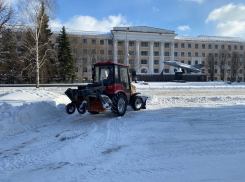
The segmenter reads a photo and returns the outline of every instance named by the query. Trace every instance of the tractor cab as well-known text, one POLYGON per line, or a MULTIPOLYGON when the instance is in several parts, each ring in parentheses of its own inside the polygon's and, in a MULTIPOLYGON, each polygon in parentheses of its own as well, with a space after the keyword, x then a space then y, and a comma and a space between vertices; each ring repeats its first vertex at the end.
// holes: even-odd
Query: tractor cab
POLYGON ((114 95, 120 92, 124 92, 126 95, 128 102, 130 99, 131 91, 129 74, 128 71, 128 66, 123 64, 108 62, 104 63, 98 63, 94 64, 93 75, 93 83, 97 84, 101 84, 105 86, 106 86, 106 94, 109 95, 114 95))

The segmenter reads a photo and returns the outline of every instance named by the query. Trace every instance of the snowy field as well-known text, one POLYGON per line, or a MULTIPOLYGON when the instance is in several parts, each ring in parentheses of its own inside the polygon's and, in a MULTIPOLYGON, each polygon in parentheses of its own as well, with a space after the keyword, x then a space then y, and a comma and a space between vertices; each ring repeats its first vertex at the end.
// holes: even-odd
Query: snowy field
POLYGON ((124 117, 113 117, 108 110, 106 114, 92 115, 86 112, 83 116, 76 111, 72 116, 65 113, 65 105, 71 101, 64 95, 65 87, 32 88, 0 87, 0 182, 122 182, 217 182, 245 182, 245 83, 239 83, 228 84, 223 82, 193 83, 154 83, 144 85, 140 83, 136 84, 137 91, 148 96, 147 110, 133 111, 129 106, 124 117))

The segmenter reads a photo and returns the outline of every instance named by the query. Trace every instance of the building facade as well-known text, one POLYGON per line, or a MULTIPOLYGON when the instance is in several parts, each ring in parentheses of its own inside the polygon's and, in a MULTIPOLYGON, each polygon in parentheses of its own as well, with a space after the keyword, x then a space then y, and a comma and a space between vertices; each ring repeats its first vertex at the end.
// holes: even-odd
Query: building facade
MULTIPOLYGON (((239 56, 239 66, 237 74, 243 81, 245 72, 244 68, 245 40, 241 38, 214 36, 200 36, 196 37, 182 36, 177 36, 174 31, 170 30, 161 29, 142 26, 134 26, 130 27, 114 27, 110 33, 86 32, 68 32, 72 49, 76 64, 77 81, 80 82, 91 79, 92 65, 99 61, 104 62, 108 61, 121 63, 129 65, 130 71, 136 70, 138 76, 145 76, 152 77, 160 75, 174 75, 174 67, 166 65, 164 65, 163 61, 176 61, 191 65, 200 64, 204 65, 201 72, 194 75, 208 75, 206 81, 210 79, 210 71, 208 66, 207 68, 207 57, 212 54, 214 57, 214 80, 229 80, 231 75, 230 75, 231 56, 233 51, 237 52, 239 56), (225 77, 221 77, 220 72, 221 68, 218 63, 219 55, 223 50, 227 50, 227 58, 225 68, 225 77)), ((58 33, 54 32, 53 39, 56 47, 58 44, 58 33)), ((187 77, 193 73, 185 73, 187 77)), ((165 81, 160 79, 154 81, 165 81)))

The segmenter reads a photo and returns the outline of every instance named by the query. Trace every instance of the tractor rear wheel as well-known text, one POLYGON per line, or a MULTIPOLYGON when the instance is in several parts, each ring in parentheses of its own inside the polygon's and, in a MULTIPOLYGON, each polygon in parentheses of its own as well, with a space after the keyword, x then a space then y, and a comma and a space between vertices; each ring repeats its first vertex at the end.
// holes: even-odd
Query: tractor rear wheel
POLYGON ((143 104, 143 101, 141 97, 137 96, 136 96, 132 98, 131 104, 132 108, 136 111, 140 110, 143 104))
POLYGON ((66 105, 66 110, 67 114, 73 114, 74 113, 76 108, 75 104, 71 103, 70 103, 66 105))
POLYGON ((123 116, 125 114, 127 107, 127 100, 124 94, 122 93, 121 93, 117 94, 117 95, 113 97, 112 101, 112 105, 111 109, 113 114, 116 116, 123 116))

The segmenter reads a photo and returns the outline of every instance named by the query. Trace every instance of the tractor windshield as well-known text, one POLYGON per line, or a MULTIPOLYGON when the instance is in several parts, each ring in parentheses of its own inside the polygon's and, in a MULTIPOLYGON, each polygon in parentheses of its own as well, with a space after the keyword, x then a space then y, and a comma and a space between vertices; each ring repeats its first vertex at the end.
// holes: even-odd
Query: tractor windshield
POLYGON ((99 66, 95 66, 94 73, 94 82, 97 83, 105 84, 106 83, 113 83, 114 81, 114 76, 113 65, 101 65, 99 66))

